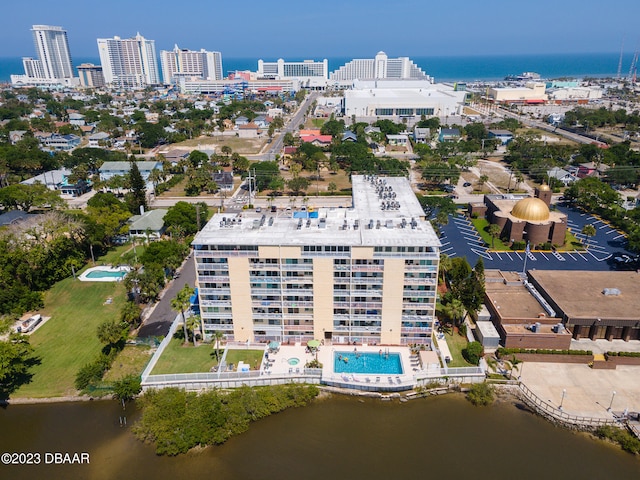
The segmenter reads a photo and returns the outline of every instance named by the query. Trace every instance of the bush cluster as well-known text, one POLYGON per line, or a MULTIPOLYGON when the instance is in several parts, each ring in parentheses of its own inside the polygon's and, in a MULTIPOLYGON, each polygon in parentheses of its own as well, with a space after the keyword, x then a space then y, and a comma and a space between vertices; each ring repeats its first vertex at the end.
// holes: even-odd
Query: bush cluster
POLYGON ((509 348, 502 348, 502 347, 496 350, 496 355, 500 358, 504 356, 507 356, 520 353, 527 354, 540 354, 563 355, 591 355, 594 353, 589 350, 564 350, 542 349, 509 348))
POLYGON ((167 191, 175 186, 180 183, 184 179, 184 175, 180 174, 176 174, 171 177, 167 182, 159 183, 156 187, 156 194, 159 195, 167 191))
POLYGON ((607 357, 611 356, 628 357, 633 357, 637 358, 640 357, 640 352, 606 352, 605 356, 607 357))
POLYGON ((596 430, 595 434, 600 438, 609 440, 619 444, 622 449, 633 454, 640 454, 640 440, 626 430, 625 430, 611 426, 602 426, 596 430))
POLYGON ((196 446, 216 445, 226 442, 230 437, 245 432, 252 422, 290 407, 304 406, 320 393, 316 386, 291 384, 274 386, 253 388, 246 386, 226 393, 216 390, 199 394, 175 388, 146 391, 139 400, 142 410, 142 417, 134 428, 135 435, 143 441, 155 443, 157 455, 175 455, 186 452, 196 446))
POLYGON ((494 389, 489 383, 484 382, 482 383, 477 383, 473 384, 467 394, 467 398, 473 405, 478 406, 485 406, 489 405, 493 402, 494 398, 494 389))
POLYGON ((76 375, 75 382, 75 387, 80 391, 84 390, 90 386, 95 384, 102 380, 103 375, 108 371, 118 352, 115 348, 108 353, 101 352, 96 359, 92 362, 83 366, 76 375))

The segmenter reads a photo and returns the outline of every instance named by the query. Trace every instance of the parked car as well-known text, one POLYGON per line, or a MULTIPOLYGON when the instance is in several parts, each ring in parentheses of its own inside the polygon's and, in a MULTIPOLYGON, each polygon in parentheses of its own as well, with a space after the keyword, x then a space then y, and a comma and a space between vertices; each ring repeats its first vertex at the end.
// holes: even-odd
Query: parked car
POLYGON ((464 182, 463 187, 470 187, 472 184, 469 182, 464 182))

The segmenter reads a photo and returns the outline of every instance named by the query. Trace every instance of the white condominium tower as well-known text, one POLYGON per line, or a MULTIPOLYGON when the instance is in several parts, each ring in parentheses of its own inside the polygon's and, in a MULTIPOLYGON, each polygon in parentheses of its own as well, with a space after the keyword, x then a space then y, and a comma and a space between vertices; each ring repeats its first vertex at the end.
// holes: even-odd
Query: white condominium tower
POLYGON ((44 78, 51 79, 64 79, 73 77, 73 69, 70 51, 68 46, 67 33, 63 28, 58 26, 38 25, 33 25, 32 30, 36 49, 41 65, 44 78))
POLYGON ((222 55, 220 52, 203 50, 196 51, 181 49, 176 45, 172 51, 164 50, 160 52, 163 80, 165 84, 170 84, 174 82, 176 77, 194 78, 195 77, 206 80, 220 80, 223 78, 222 55))
POLYGON ((66 30, 59 26, 39 25, 33 25, 31 29, 38 58, 23 57, 24 75, 12 75, 12 83, 17 84, 58 84, 71 85, 75 83, 71 56, 68 43, 66 30))
POLYGON ((104 39, 97 39, 100 58, 105 82, 124 88, 132 88, 160 84, 160 79, 156 57, 155 44, 154 40, 148 40, 138 33, 134 38, 122 39, 118 36, 104 39))
POLYGON ((296 79, 302 88, 325 88, 328 77, 328 63, 327 59, 320 61, 309 60, 299 61, 286 61, 283 59, 279 59, 275 62, 266 62, 261 59, 258 62, 257 77, 263 79, 271 79, 275 80, 296 79))
POLYGON ((217 213, 193 240, 200 309, 206 336, 220 330, 229 341, 265 341, 269 340, 299 342, 316 338, 336 343, 401 344, 417 343, 429 345, 434 321, 440 242, 405 177, 386 178, 366 175, 352 177, 353 208, 305 208, 300 211, 217 213))
POLYGON ((380 79, 407 79, 430 80, 430 77, 426 74, 412 61, 408 57, 390 58, 383 52, 378 52, 374 59, 355 59, 347 63, 335 71, 331 73, 330 80, 341 81, 380 79))

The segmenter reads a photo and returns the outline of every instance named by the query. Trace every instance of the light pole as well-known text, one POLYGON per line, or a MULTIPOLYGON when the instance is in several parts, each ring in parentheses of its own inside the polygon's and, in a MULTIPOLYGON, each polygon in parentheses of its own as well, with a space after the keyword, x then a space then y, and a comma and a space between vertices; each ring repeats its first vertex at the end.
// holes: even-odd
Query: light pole
POLYGON ((610 399, 610 404, 607 410, 608 411, 610 412, 611 411, 613 402, 616 395, 616 391, 613 391, 612 394, 611 401, 610 399))
POLYGON ((564 399, 566 394, 566 389, 563 389, 562 392, 562 396, 561 401, 559 407, 560 410, 562 410, 563 406, 564 399))

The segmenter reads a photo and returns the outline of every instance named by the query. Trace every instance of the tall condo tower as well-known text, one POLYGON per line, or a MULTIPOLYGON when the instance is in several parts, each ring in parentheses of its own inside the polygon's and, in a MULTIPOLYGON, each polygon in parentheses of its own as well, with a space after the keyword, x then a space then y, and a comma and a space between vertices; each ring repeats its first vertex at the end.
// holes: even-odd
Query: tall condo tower
POLYGON ((196 51, 181 49, 176 45, 172 51, 165 50, 161 50, 160 55, 163 78, 164 84, 169 84, 175 81, 177 77, 197 78, 207 80, 220 80, 223 78, 222 55, 220 52, 203 50, 196 51))
POLYGON ((134 38, 125 39, 115 36, 113 38, 97 39, 98 48, 105 82, 124 88, 136 88, 160 83, 160 79, 156 57, 155 44, 154 40, 148 40, 138 33, 134 38))
POLYGON ((65 79, 73 78, 73 69, 70 51, 69 49, 66 30, 59 26, 39 25, 33 25, 32 30, 35 46, 40 63, 41 70, 40 71, 44 78, 52 80, 65 79))

